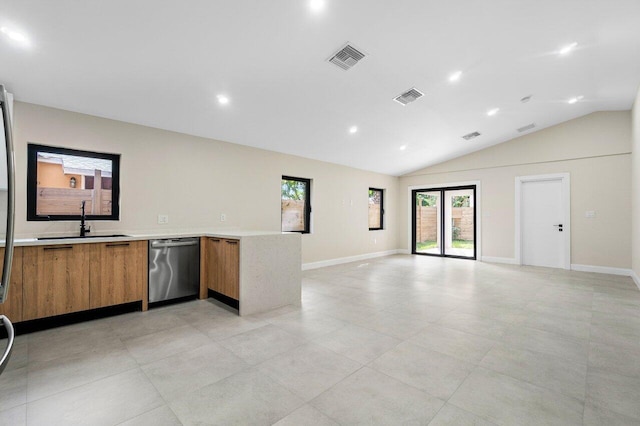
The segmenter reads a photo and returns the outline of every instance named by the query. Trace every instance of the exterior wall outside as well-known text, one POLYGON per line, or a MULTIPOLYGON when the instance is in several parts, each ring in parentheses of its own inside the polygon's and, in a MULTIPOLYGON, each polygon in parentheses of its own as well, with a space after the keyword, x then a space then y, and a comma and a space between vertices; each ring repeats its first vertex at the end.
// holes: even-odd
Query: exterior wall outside
POLYGON ((75 189, 82 189, 82 176, 75 174, 65 174, 63 170, 62 165, 58 164, 40 162, 38 166, 38 177, 37 175, 38 186, 53 188, 71 188, 70 184, 70 180, 73 176, 76 180, 76 184, 75 189))
POLYGON ((631 267, 631 175, 631 116, 628 111, 595 113, 525 136, 401 177, 400 182, 398 241, 402 248, 409 249, 409 231, 410 222, 409 207, 410 187, 422 185, 442 185, 477 180, 481 181, 481 198, 480 213, 483 257, 514 259, 515 253, 515 177, 567 172, 571 175, 571 218, 572 224, 571 263, 575 264, 623 268, 631 267), (596 211, 596 218, 586 218, 585 211, 596 211))

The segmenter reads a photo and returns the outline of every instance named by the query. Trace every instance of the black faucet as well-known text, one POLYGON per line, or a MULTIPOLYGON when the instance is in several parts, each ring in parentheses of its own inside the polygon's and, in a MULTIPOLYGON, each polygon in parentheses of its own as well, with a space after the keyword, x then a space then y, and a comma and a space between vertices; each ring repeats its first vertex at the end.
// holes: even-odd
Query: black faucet
POLYGON ((80 233, 80 237, 85 237, 87 233, 90 233, 90 228, 85 225, 86 214, 85 216, 85 206, 86 200, 82 200, 81 205, 81 214, 80 233))

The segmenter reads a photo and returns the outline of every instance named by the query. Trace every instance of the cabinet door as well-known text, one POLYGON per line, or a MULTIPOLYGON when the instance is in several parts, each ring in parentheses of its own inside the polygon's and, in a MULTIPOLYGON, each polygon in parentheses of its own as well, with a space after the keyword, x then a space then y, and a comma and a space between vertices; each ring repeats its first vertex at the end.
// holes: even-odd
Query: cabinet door
POLYGON ((132 241, 130 242, 114 242, 91 244, 90 299, 90 309, 143 300, 143 297, 147 264, 147 241, 132 241))
POLYGON ((223 290, 221 293, 236 300, 239 300, 239 240, 225 239, 224 241, 221 271, 223 275, 223 290))
MULTIPOLYGON (((22 247, 15 247, 14 252, 8 296, 4 304, 0 304, 0 314, 7 316, 12 322, 16 323, 23 320, 23 291, 22 268, 22 260, 23 254, 22 247)), ((0 247, 0 275, 2 272, 2 260, 4 257, 5 249, 0 247)))
POLYGON ((219 238, 209 237, 206 240, 206 257, 205 262, 207 287, 212 290, 221 293, 223 292, 221 268, 222 258, 221 254, 223 242, 224 240, 219 238))
POLYGON ((23 319, 28 320, 75 312, 89 309, 89 244, 78 244, 74 245, 64 245, 23 247, 23 319))

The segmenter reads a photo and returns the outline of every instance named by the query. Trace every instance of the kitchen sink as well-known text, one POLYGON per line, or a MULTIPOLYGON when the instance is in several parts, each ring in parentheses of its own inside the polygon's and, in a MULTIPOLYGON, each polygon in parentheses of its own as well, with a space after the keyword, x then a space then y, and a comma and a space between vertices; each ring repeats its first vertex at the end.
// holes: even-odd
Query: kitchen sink
POLYGON ((45 237, 39 237, 36 239, 41 240, 50 240, 73 239, 96 238, 104 238, 125 237, 129 237, 128 235, 118 234, 113 234, 111 235, 88 235, 82 236, 82 237, 77 235, 73 236, 67 236, 45 237))

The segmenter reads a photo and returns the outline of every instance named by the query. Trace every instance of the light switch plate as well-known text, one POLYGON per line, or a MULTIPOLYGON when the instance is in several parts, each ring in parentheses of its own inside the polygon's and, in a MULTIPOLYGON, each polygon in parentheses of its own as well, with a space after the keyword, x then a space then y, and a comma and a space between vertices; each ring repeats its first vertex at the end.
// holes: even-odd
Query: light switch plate
POLYGON ((158 224, 167 224, 169 221, 169 216, 167 215, 163 215, 159 214, 158 217, 158 224))
POLYGON ((585 211, 585 218, 592 218, 596 217, 596 211, 585 211))

